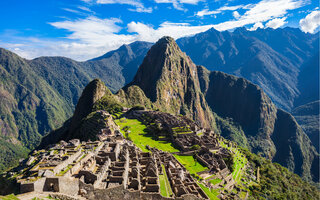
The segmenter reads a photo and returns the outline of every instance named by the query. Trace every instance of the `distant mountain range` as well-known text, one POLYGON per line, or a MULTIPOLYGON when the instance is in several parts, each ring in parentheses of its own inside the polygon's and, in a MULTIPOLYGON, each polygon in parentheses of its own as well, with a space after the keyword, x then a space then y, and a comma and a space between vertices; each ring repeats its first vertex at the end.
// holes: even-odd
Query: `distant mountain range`
MULTIPOLYGON (((319 68, 317 62, 319 35, 305 34, 298 29, 286 28, 284 29, 259 29, 253 33, 239 28, 232 32, 219 32, 212 29, 194 36, 177 40, 177 44, 170 40, 172 47, 167 49, 155 46, 155 50, 148 53, 159 56, 146 55, 152 44, 144 42, 137 42, 123 46, 100 57, 84 62, 79 62, 63 57, 42 57, 31 60, 26 60, 4 49, 0 50, 0 79, 3 85, 0 89, 1 117, 0 157, 1 171, 18 160, 13 156, 22 156, 38 143, 42 135, 61 126, 63 122, 71 116, 83 88, 94 78, 100 78, 113 93, 129 83, 131 83, 117 94, 125 96, 139 95, 146 102, 145 95, 156 106, 168 112, 184 114, 193 118, 204 126, 212 126, 229 138, 285 166, 310 180, 312 175, 318 177, 314 172, 318 156, 304 132, 289 113, 276 108, 277 106, 289 112, 296 107, 319 99, 318 87, 319 76, 316 72, 319 68), (263 90, 246 80, 220 72, 209 72, 212 70, 218 70, 243 77, 259 85, 263 90), (193 61, 206 67, 196 66, 193 61), (180 53, 180 47, 187 55, 180 53)), ((303 128, 309 136, 315 132, 309 134, 309 129, 303 128)))

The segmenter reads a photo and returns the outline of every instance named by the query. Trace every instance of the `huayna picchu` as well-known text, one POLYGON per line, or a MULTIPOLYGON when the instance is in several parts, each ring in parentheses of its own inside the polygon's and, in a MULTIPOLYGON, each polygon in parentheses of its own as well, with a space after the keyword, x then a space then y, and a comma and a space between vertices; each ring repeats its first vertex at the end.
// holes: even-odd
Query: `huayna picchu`
POLYGON ((2 194, 20 193, 17 197, 21 199, 43 198, 70 199, 318 199, 320 193, 314 182, 319 182, 319 155, 304 132, 290 114, 277 108, 266 94, 259 87, 244 79, 220 72, 211 72, 201 66, 196 66, 186 54, 182 52, 173 39, 169 37, 163 37, 149 50, 132 82, 114 94, 100 80, 96 79, 89 83, 80 97, 73 116, 60 128, 53 131, 42 139, 40 146, 16 167, 2 174, 0 185, 2 194))

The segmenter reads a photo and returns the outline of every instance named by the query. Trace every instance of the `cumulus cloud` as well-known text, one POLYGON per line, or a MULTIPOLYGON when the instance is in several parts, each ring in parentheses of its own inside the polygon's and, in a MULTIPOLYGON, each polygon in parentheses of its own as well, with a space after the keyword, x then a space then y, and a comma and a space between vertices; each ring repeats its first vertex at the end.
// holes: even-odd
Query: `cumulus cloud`
POLYGON ((320 26, 320 11, 316 10, 309 14, 303 19, 301 19, 299 23, 301 30, 305 32, 314 33, 316 29, 320 26))
POLYGON ((284 21, 288 18, 286 17, 282 17, 284 18, 275 18, 271 20, 266 23, 266 27, 270 27, 271 28, 276 29, 282 26, 288 22, 284 21))
POLYGON ((264 25, 260 22, 255 23, 251 28, 250 28, 246 30, 253 31, 254 31, 258 29, 259 28, 264 28, 264 25))

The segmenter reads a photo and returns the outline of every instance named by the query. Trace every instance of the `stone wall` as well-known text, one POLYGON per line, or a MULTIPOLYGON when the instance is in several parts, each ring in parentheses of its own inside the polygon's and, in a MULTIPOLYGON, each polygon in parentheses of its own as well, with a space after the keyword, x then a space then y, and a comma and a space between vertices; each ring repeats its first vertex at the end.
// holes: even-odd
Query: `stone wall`
POLYGON ((81 147, 77 152, 70 156, 67 160, 63 161, 59 164, 53 169, 54 173, 54 174, 58 174, 59 172, 70 164, 78 157, 79 157, 82 152, 81 149, 82 151, 81 147))
POLYGON ((79 179, 64 177, 59 177, 59 187, 60 193, 61 193, 73 196, 77 195, 79 191, 79 179))

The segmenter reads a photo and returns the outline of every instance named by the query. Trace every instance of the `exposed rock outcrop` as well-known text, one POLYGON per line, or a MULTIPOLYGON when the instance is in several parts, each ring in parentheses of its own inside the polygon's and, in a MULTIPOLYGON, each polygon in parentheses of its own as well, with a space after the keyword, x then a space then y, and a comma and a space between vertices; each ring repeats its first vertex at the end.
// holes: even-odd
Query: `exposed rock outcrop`
POLYGON ((80 124, 82 119, 92 112, 93 106, 95 102, 96 102, 104 96, 107 92, 111 93, 110 91, 106 91, 108 90, 105 85, 101 80, 97 79, 96 79, 92 81, 85 87, 85 88, 79 100, 77 105, 73 116, 71 120, 70 129, 69 127, 69 132, 73 132, 79 125, 80 124))

